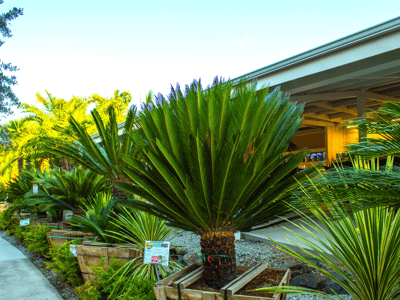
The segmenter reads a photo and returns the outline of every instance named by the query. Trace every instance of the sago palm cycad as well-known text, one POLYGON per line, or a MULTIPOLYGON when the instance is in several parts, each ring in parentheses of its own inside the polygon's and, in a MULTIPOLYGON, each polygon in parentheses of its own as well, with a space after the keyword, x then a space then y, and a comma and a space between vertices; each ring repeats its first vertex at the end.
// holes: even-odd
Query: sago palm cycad
POLYGON ((290 208, 283 202, 297 185, 296 179, 300 181, 304 180, 304 172, 291 176, 307 154, 307 150, 285 153, 302 120, 303 107, 289 102, 289 97, 283 97, 278 89, 268 95, 268 89, 256 91, 254 84, 241 83, 233 89, 231 81, 226 83, 216 80, 211 88, 203 90, 200 83, 195 82, 183 92, 178 88, 172 91, 167 100, 160 96, 155 101, 148 101, 138 119, 138 129, 133 132, 132 136, 139 153, 136 157, 124 156, 125 165, 121 167, 126 177, 131 180, 131 184, 118 184, 121 188, 145 198, 149 203, 134 200, 131 205, 167 220, 173 226, 200 234, 204 269, 204 278, 209 286, 219 288, 234 278, 236 270, 234 231, 248 229, 287 213, 290 208))
POLYGON ((74 214, 82 214, 81 207, 85 200, 95 197, 97 193, 108 192, 112 189, 109 183, 109 179, 91 170, 85 170, 81 168, 76 168, 69 172, 61 169, 59 170, 52 170, 43 174, 44 175, 34 182, 38 184, 41 188, 37 194, 33 194, 32 191, 25 195, 26 202, 30 204, 39 204, 45 210, 56 210, 61 211, 66 210, 70 210, 74 212, 74 214))
MULTIPOLYGON (((126 179, 118 173, 116 168, 123 163, 122 159, 122 155, 131 153, 132 149, 132 141, 129 134, 119 135, 119 131, 116 114, 114 109, 111 105, 108 109, 109 122, 105 123, 98 112, 94 109, 91 113, 99 134, 100 141, 96 141, 92 139, 86 128, 72 117, 69 119, 70 127, 78 141, 74 143, 55 138, 42 138, 46 151, 66 158, 79 164, 84 167, 89 169, 110 179, 113 183, 113 196, 125 198, 125 194, 115 187, 115 183, 121 181, 126 181, 126 179)), ((132 106, 129 110, 124 125, 124 132, 130 132, 135 123, 136 117, 136 107, 132 106)))

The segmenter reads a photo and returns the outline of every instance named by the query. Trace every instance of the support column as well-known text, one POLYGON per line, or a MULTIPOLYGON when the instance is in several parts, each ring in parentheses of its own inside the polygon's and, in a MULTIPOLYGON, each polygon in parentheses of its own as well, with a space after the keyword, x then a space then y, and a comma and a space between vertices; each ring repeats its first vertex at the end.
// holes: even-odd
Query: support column
MULTIPOLYGON (((357 105, 358 119, 359 119, 363 117, 366 115, 366 91, 362 89, 357 97, 357 105)), ((359 139, 362 137, 366 137, 366 135, 359 132, 359 139)))
POLYGON ((326 149, 326 156, 327 166, 332 166, 332 163, 335 163, 337 158, 337 153, 342 153, 346 151, 346 145, 350 143, 357 143, 358 133, 356 129, 351 129, 340 126, 335 127, 325 127, 326 149))

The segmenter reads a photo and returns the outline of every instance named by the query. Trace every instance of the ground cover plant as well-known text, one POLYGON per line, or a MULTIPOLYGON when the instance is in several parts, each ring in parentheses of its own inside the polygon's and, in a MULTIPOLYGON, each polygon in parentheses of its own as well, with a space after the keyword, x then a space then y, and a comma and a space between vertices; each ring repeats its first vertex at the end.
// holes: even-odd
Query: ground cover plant
MULTIPOLYGON (((139 116, 137 127, 131 134, 138 152, 138 156, 123 155, 124 163, 120 168, 131 183, 120 183, 118 186, 149 201, 131 201, 131 206, 155 215, 167 220, 172 226, 200 234, 205 278, 207 285, 214 288, 220 288, 236 276, 236 265, 234 239, 234 231, 249 229, 253 226, 265 223, 289 212, 291 208, 283 201, 297 186, 297 181, 305 180, 304 172, 297 173, 297 167, 307 154, 308 150, 286 153, 291 140, 301 123, 303 107, 290 102, 288 96, 283 96, 279 89, 268 94, 268 88, 257 91, 255 84, 242 82, 233 88, 232 82, 223 82, 216 79, 212 87, 203 91, 200 82, 195 82, 184 91, 179 88, 173 89, 167 100, 160 95, 155 101, 148 100, 139 116)), ((313 169, 305 172, 313 173, 313 169)))
POLYGON ((50 261, 46 263, 47 267, 52 269, 58 276, 63 278, 63 280, 71 284, 76 287, 82 284, 83 282, 78 262, 76 257, 74 257, 70 250, 70 244, 74 244, 77 245, 82 244, 78 238, 77 240, 70 242, 69 241, 64 243, 60 246, 53 245, 49 252, 49 257, 50 261))
POLYGON ((27 230, 24 235, 23 238, 24 243, 28 246, 28 251, 33 251, 37 254, 46 257, 48 257, 49 253, 49 245, 47 239, 46 233, 52 231, 52 230, 49 226, 43 225, 31 225, 27 227, 27 230))

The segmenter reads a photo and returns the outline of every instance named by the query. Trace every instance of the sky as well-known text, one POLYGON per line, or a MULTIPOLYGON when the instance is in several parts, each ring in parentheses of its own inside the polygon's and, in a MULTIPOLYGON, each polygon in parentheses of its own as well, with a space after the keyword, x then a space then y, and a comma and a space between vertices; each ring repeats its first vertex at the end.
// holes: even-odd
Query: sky
MULTIPOLYGON (((0 12, 4 13, 13 7, 24 8, 24 15, 11 22, 13 37, 5 40, 5 44, 0 49, 0 60, 17 65, 20 70, 15 73, 19 84, 12 89, 21 102, 35 104, 37 92, 45 95, 46 90, 56 97, 68 100, 73 96, 83 97, 98 94, 104 97, 112 97, 114 90, 131 91, 134 104, 138 105, 149 91, 165 94, 169 92, 171 84, 184 86, 199 78, 206 87, 216 75, 231 79, 396 17, 400 11, 400 0, 372 1, 368 0, 306 1, 216 1, 185 1, 87 0, 4 0, 4 4, 0 5, 0 12)), ((21 114, 15 109, 16 113, 7 119, 21 118, 21 114)))

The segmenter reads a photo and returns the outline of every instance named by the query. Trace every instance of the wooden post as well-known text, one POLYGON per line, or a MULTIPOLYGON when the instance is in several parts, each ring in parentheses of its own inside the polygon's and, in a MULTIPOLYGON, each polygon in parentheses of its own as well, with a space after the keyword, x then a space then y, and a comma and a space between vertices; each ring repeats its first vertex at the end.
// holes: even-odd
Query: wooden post
MULTIPOLYGON (((366 91, 362 89, 357 97, 357 107, 358 119, 359 119, 363 117, 366 115, 366 91)), ((359 140, 361 137, 365 137, 366 135, 359 132, 359 140)))

